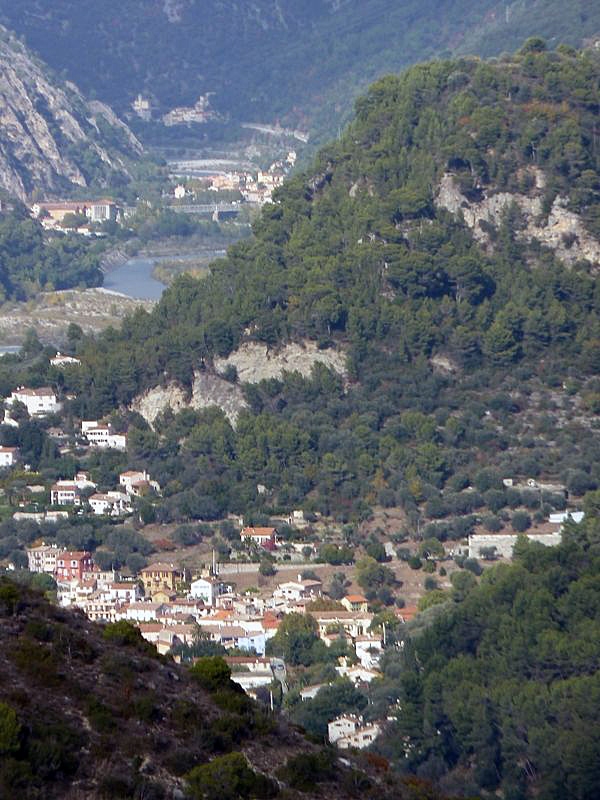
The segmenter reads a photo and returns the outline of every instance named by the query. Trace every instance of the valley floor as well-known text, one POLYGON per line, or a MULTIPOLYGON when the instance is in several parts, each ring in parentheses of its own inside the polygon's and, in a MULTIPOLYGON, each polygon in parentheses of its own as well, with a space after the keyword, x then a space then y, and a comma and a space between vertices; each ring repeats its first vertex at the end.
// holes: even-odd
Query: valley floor
POLYGON ((35 328, 39 339, 44 343, 58 344, 64 338, 69 324, 74 323, 78 325, 87 333, 99 332, 112 325, 118 324, 121 319, 141 305, 148 310, 154 305, 154 301, 135 300, 120 294, 108 291, 100 288, 81 290, 67 290, 40 294, 37 298, 26 303, 7 303, 0 308, 0 344, 5 346, 21 344, 28 329, 35 328))

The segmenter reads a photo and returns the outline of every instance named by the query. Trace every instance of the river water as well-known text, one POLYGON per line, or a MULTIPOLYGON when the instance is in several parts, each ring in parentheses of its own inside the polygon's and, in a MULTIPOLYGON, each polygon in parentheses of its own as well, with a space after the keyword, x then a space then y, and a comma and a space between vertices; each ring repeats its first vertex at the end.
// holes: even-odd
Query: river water
POLYGON ((135 257, 106 273, 103 285, 105 289, 123 294, 134 299, 147 300, 159 300, 166 286, 151 275, 157 259, 149 257, 135 257))
POLYGON ((121 265, 109 271, 105 274, 103 287, 108 290, 120 293, 134 299, 143 300, 159 300, 166 286, 154 278, 152 273, 156 264, 162 261, 175 261, 198 260, 199 256, 203 258, 207 256, 212 260, 223 256, 225 250, 213 250, 194 254, 159 256, 138 256, 131 258, 121 265))

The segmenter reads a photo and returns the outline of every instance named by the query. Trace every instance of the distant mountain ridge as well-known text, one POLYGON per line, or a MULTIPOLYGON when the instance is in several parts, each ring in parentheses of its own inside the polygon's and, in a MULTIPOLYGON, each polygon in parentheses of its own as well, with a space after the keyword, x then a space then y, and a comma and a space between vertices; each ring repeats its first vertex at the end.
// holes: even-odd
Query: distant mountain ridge
POLYGON ((12 196, 25 200, 33 194, 59 194, 95 184, 98 189, 108 185, 117 175, 121 181, 128 179, 126 159, 142 152, 142 146, 125 124, 121 122, 107 105, 98 101, 88 103, 73 83, 61 84, 50 75, 50 70, 41 63, 9 32, 0 27, 0 187, 12 196))
POLYGON ((472 3, 461 0, 405 0, 401 3, 382 0, 315 0, 299 4, 293 0, 256 0, 251 4, 213 0, 107 0, 94 9, 73 0, 57 0, 50 6, 41 0, 0 0, 0 21, 19 33, 55 70, 63 71, 87 93, 93 92, 124 114, 139 91, 150 95, 162 113, 176 105, 193 104, 201 93, 212 91, 217 109, 238 121, 281 118, 323 130, 332 130, 350 110, 352 97, 377 77, 429 58, 471 52, 489 56, 513 50, 529 35, 545 35, 552 47, 562 42, 577 46, 600 31, 600 6, 575 0, 515 0, 509 3, 488 0, 472 3))

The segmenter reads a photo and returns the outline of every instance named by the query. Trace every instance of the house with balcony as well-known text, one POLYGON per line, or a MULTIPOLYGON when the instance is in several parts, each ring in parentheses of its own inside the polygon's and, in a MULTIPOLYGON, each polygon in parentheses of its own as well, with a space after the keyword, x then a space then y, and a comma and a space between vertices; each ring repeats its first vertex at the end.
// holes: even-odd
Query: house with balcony
POLYGON ((13 405, 17 402, 22 403, 27 409, 30 416, 44 416, 58 412, 61 408, 61 403, 59 402, 55 393, 50 387, 43 387, 34 389, 21 386, 13 391, 10 396, 5 402, 9 405, 13 405))
POLYGON ((86 551, 64 551, 58 554, 56 565, 56 581, 67 582, 74 580, 82 581, 84 573, 89 572, 93 569, 93 562, 91 554, 86 551))
POLYGON ((139 576, 143 584, 146 596, 151 596, 163 589, 169 592, 174 592, 178 584, 184 580, 184 572, 173 564, 162 562, 157 562, 149 565, 140 571, 139 576))

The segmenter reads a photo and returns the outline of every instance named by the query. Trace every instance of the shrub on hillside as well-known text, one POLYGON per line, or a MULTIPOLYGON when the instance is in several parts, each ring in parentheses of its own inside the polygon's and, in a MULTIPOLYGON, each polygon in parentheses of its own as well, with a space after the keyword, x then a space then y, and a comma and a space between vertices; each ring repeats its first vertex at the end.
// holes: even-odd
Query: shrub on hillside
POLYGON ((191 796, 200 800, 245 800, 249 798, 266 799, 275 797, 278 793, 278 789, 275 783, 267 777, 252 770, 241 753, 232 753, 216 757, 211 762, 196 767, 187 774, 187 781, 191 796))
POLYGON ((190 670, 191 675, 202 688, 210 692, 215 692, 221 689, 229 688, 230 684, 231 672, 229 667, 222 657, 218 656, 207 656, 199 659, 190 670))

